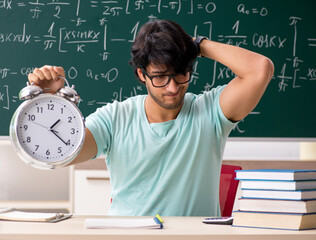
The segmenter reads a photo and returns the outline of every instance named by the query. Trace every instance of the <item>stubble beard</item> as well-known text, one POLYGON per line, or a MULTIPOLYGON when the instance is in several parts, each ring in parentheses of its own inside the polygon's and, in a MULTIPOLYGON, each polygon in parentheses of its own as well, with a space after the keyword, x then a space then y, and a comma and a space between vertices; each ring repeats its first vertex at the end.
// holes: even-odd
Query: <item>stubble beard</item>
POLYGON ((152 93, 148 87, 147 89, 148 93, 155 102, 161 107, 169 110, 174 109, 176 109, 182 106, 184 101, 184 95, 181 96, 181 99, 178 99, 180 100, 172 104, 167 104, 162 101, 157 97, 153 94, 152 93))

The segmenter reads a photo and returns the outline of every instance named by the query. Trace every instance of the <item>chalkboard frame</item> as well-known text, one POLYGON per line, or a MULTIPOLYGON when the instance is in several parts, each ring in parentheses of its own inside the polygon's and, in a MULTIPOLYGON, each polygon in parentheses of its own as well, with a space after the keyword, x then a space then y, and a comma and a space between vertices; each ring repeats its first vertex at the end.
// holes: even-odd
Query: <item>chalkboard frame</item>
MULTIPOLYGON (((313 11, 316 7, 316 2, 305 0, 286 1, 282 0, 275 2, 271 0, 253 2, 249 0, 241 1, 218 0, 208 1, 189 0, 168 1, 138 1, 133 4, 130 0, 105 4, 100 1, 49 1, 32 3, 13 3, 9 6, 0 6, 0 22, 6 24, 0 24, 0 52, 4 53, 5 59, 0 59, 0 93, 3 100, 0 104, 1 125, 0 136, 7 136, 10 118, 20 102, 17 98, 19 90, 24 87, 27 80, 27 73, 36 67, 47 64, 64 66, 69 82, 75 85, 83 100, 80 107, 86 116, 105 103, 115 100, 123 100, 127 97, 146 93, 145 88, 137 82, 133 74, 133 70, 128 64, 130 47, 137 31, 144 22, 157 18, 173 20, 180 23, 191 36, 204 35, 216 41, 234 44, 258 52, 271 58, 275 66, 275 74, 261 101, 251 114, 232 131, 230 139, 239 141, 253 139, 289 141, 316 141, 316 125, 310 124, 316 121, 316 110, 311 106, 315 99, 316 84, 313 80, 316 76, 316 67, 313 60, 316 52, 316 31, 312 24, 316 21, 313 11), (86 87, 94 84, 94 90, 91 95, 86 87), (6 98, 10 106, 9 112, 4 102, 6 98)), ((228 83, 235 75, 224 66, 211 60, 198 58, 195 65, 194 82, 188 90, 198 94, 215 86, 228 83)))

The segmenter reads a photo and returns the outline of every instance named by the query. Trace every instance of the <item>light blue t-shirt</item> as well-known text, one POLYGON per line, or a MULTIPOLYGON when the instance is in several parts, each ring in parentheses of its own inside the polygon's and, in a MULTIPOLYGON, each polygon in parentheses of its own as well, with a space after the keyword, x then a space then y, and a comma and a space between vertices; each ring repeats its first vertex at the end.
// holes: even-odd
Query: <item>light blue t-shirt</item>
POLYGON ((185 97, 183 107, 175 120, 161 123, 149 123, 145 114, 144 103, 146 95, 132 97, 122 102, 115 102, 98 109, 86 119, 86 126, 92 133, 96 141, 98 149, 97 157, 101 154, 107 154, 106 162, 110 173, 112 190, 111 194, 112 200, 109 215, 119 215, 124 216, 135 215, 152 216, 158 214, 165 216, 220 216, 219 199, 219 179, 223 153, 226 140, 230 132, 236 124, 229 121, 224 115, 219 104, 219 97, 224 85, 198 95, 187 93, 185 97))

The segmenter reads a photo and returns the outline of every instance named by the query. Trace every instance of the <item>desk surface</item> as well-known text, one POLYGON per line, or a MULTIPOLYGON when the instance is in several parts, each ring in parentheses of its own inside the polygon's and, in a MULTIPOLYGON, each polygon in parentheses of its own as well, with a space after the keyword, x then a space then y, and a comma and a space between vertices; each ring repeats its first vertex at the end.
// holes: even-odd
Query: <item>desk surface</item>
POLYGON ((164 229, 84 229, 84 220, 88 217, 97 217, 95 216, 76 216, 72 218, 58 223, 41 223, 19 222, 0 221, 0 239, 3 240, 46 240, 67 239, 84 240, 89 239, 93 240, 104 239, 110 240, 115 239, 123 239, 134 240, 149 239, 153 240, 157 239, 161 240, 166 239, 170 239, 174 240, 179 239, 214 239, 218 240, 225 239, 243 240, 278 239, 284 239, 288 240, 295 239, 306 240, 304 239, 316 240, 316 230, 295 231, 277 230, 233 227, 225 225, 218 225, 202 224, 203 217, 164 217, 164 229))

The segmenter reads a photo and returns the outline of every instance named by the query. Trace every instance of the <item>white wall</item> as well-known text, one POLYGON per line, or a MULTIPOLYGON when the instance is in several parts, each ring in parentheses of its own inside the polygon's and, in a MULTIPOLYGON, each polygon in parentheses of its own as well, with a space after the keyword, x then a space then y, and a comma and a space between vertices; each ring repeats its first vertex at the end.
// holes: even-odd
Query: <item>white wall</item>
MULTIPOLYGON (((33 168, 21 161, 15 153, 8 139, 2 139, 0 142, 0 200, 69 200, 69 168, 66 168, 54 170, 40 170, 33 168)), ((229 160, 257 160, 299 160, 300 152, 300 144, 297 142, 280 142, 228 141, 226 145, 226 149, 224 155, 224 159, 229 160)))
POLYGON ((68 200, 69 196, 69 168, 59 169, 51 171, 52 170, 38 170, 26 164, 19 159, 11 145, 9 140, 0 140, 0 201, 3 200, 68 200))
POLYGON ((262 141, 227 141, 226 146, 224 154, 223 159, 228 160, 300 160, 300 142, 282 142, 270 141, 266 142, 262 141))

